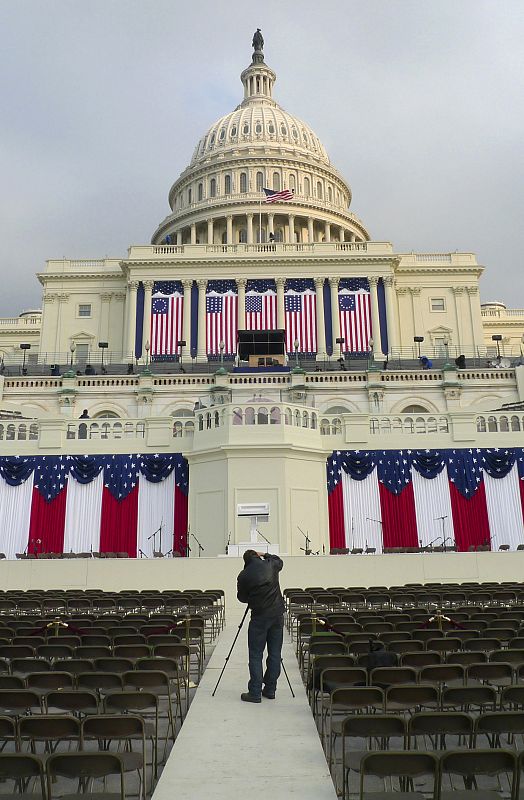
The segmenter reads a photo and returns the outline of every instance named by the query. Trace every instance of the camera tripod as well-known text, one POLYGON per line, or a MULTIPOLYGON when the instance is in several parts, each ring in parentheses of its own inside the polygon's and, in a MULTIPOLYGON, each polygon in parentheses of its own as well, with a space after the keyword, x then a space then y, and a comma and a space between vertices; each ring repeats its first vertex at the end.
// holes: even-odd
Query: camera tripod
MULTIPOLYGON (((250 607, 246 607, 245 611, 230 649, 225 659, 225 662, 222 669, 216 684, 212 693, 212 697, 214 697, 235 645, 250 607)), ((282 657, 281 656, 280 660, 283 671, 293 698, 296 698, 290 682, 282 657)))

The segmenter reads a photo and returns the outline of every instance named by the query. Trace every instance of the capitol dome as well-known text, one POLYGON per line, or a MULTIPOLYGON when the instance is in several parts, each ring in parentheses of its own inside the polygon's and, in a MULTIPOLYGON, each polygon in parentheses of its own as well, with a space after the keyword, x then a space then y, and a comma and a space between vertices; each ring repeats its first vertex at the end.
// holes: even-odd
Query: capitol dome
POLYGON ((333 166, 321 141, 306 123, 284 110, 272 97, 277 74, 264 62, 262 35, 258 30, 253 39, 252 63, 240 74, 245 96, 237 108, 214 123, 198 142, 189 165, 171 187, 169 194, 170 213, 158 227, 152 238, 153 244, 253 244, 270 241, 300 242, 333 241, 367 241, 370 237, 359 218, 349 211, 352 190, 333 166), (264 203, 264 215, 260 218, 260 202, 265 199, 264 188, 277 192, 287 190, 287 197, 269 206, 264 203))

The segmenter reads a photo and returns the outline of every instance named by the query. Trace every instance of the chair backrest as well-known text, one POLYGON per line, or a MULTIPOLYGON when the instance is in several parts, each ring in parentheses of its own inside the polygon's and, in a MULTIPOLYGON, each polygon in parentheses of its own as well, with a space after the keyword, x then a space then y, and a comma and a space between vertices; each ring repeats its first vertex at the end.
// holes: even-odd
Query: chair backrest
MULTIPOLYGON (((44 775, 44 770, 42 761, 38 756, 29 754, 11 753, 6 753, 2 752, 0 755, 0 780, 11 780, 24 782, 30 779, 37 779, 40 785, 40 795, 43 799, 46 795, 46 789, 44 775)), ((38 793, 34 796, 38 799, 38 793)))
MULTIPOLYGON (((441 785, 446 780, 446 776, 462 776, 467 788, 473 788, 472 781, 476 776, 494 776, 498 777, 506 774, 510 776, 509 796, 513 797, 517 774, 517 759, 514 753, 504 749, 469 749, 471 750, 450 751, 442 755, 440 763, 441 777, 441 785)), ((496 789, 500 789, 498 783, 496 789)))
MULTIPOLYGON (((53 800, 57 787, 56 778, 61 777, 70 779, 91 778, 104 778, 114 775, 120 776, 120 800, 125 800, 124 771, 123 763, 119 755, 115 753, 95 752, 84 752, 82 753, 69 753, 53 754, 48 757, 46 764, 48 799, 53 800)), ((64 790, 60 788, 60 795, 64 790)))
MULTIPOLYGON (((367 754, 362 760, 360 766, 360 798, 372 798, 373 792, 366 792, 366 776, 373 776, 383 779, 390 778, 404 779, 409 778, 419 778, 425 776, 429 776, 431 783, 431 795, 434 799, 437 797, 438 783, 437 777, 438 773, 438 760, 436 756, 430 753, 425 753, 409 751, 381 751, 367 754)), ((392 798, 394 798, 398 787, 392 787, 392 798)))
POLYGON ((413 714, 408 723, 408 735, 410 739, 410 749, 414 744, 417 736, 434 736, 436 744, 445 747, 445 735, 466 736, 465 746, 471 746, 474 727, 474 720, 469 714, 458 712, 445 712, 433 711, 431 712, 420 712, 413 714))

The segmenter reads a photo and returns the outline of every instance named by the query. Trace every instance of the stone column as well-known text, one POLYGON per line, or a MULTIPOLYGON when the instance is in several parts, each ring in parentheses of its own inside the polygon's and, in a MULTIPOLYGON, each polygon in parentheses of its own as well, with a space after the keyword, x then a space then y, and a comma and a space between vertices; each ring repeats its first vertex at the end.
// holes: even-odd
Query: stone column
POLYGON ((389 350, 390 354, 398 348, 397 325, 397 319, 395 301, 395 294, 393 276, 390 275, 383 278, 385 289, 386 312, 387 318, 387 329, 389 350))
POLYGON ((293 214, 289 214, 288 217, 289 239, 289 243, 294 243, 295 241, 295 230, 294 223, 295 217, 293 214))
POLYGON ((126 358, 130 357, 134 362, 135 354, 136 320, 137 297, 138 281, 130 281, 128 285, 127 306, 128 306, 127 323, 126 352, 126 358))
POLYGON ((253 244, 253 213, 248 213, 247 216, 247 243, 251 245, 253 244))
MULTIPOLYGON (((419 300, 414 298, 419 298, 421 291, 420 287, 409 287, 409 290, 411 298, 411 306, 414 335, 424 335, 424 326, 421 319, 419 304, 419 300)), ((429 341, 427 345, 431 344, 429 341)))
POLYGON ((331 227, 329 222, 325 222, 324 227, 324 234, 325 242, 330 242, 331 240, 331 227))
POLYGON ((245 330, 245 304, 246 296, 245 298, 247 279, 243 278, 238 278, 236 279, 238 294, 238 330, 245 330))
POLYGON ((196 223, 192 223, 190 227, 190 241, 191 245, 195 245, 196 243, 196 223))
POLYGON ((214 226, 214 222, 213 218, 211 218, 207 220, 207 243, 209 244, 213 244, 214 232, 213 228, 214 226))
POLYGON ((317 338, 317 360, 323 360, 327 357, 326 346, 325 326, 324 303, 324 295, 323 290, 325 277, 315 277, 314 279, 316 296, 316 316, 317 338))
POLYGON ((276 280, 277 304, 277 329, 284 329, 285 327, 284 293, 285 283, 286 279, 283 277, 277 277, 276 280))
POLYGON ((355 242, 356 240, 356 235, 353 233, 351 233, 350 236, 350 242, 355 242))
POLYGON ((226 218, 226 243, 229 245, 233 244, 233 216, 229 214, 226 218))
POLYGON ((399 344, 402 353, 403 348, 410 348, 410 352, 413 352, 413 337, 416 335, 413 327, 412 308, 411 298, 409 296, 409 288, 405 286, 397 286, 395 292, 398 301, 399 315, 399 319, 402 319, 402 324, 400 327, 400 340, 399 344))
POLYGON ((370 286, 370 300, 372 324, 373 352, 373 358, 380 359, 384 358, 381 347, 381 338, 380 323, 378 305, 378 294, 377 289, 379 277, 375 276, 372 276, 368 278, 370 286))
POLYGON ((345 233, 344 228, 341 227, 339 230, 339 242, 342 243, 345 241, 345 233))
MULTIPOLYGON (((108 341, 109 337, 109 324, 110 304, 112 297, 112 292, 104 292, 100 295, 101 303, 101 309, 99 329, 99 341, 108 341)), ((114 342, 110 344, 110 351, 114 342)))
POLYGON ((193 284, 193 279, 185 279, 183 283, 184 296, 183 301, 183 330, 182 339, 186 342, 186 346, 181 348, 180 357, 185 360, 191 358, 191 292, 193 284))
POLYGON ((183 236, 182 235, 182 230, 178 230, 176 233, 176 245, 178 246, 182 245, 183 236))
POLYGON ((482 332, 482 319, 480 315, 480 304, 478 298, 478 287, 474 285, 465 287, 468 295, 469 315, 471 326, 471 352, 477 354, 478 350, 475 346, 477 342, 481 345, 483 342, 481 336, 477 335, 477 331, 482 332))
POLYGON ((308 217, 307 221, 308 229, 308 241, 309 243, 313 243, 314 239, 314 222, 312 217, 308 217))
POLYGON ((268 213, 268 236, 272 234, 274 235, 274 213, 268 213))
POLYGON ((207 358, 206 343, 206 294, 207 280, 203 279, 199 279, 197 282, 198 288, 198 325, 197 348, 197 359, 204 362, 207 358))
POLYGON ((151 318, 151 309, 152 299, 153 281, 143 281, 144 289, 144 312, 143 317, 142 350, 142 356, 145 352, 145 343, 152 340, 150 338, 151 318))
POLYGON ((336 354, 338 345, 336 343, 336 339, 340 337, 340 322, 339 311, 338 288, 340 279, 338 276, 329 278, 331 298, 332 326, 333 355, 336 354))
POLYGON ((462 311, 461 307, 462 305, 461 299, 464 293, 464 286, 453 286, 452 289, 454 297, 455 313, 456 317, 457 345, 460 352, 462 348, 464 339, 464 331, 463 327, 464 323, 462 311))

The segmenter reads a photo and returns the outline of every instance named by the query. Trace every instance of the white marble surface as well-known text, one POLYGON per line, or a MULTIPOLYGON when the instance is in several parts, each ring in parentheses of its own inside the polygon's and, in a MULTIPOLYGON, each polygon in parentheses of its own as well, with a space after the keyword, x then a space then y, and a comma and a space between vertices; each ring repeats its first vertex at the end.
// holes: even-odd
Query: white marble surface
POLYGON ((242 609, 237 606, 230 611, 227 627, 221 635, 153 796, 155 800, 256 800, 283 800, 296 797, 302 800, 336 800, 336 796, 299 673, 293 647, 286 633, 283 651, 284 662, 296 697, 292 698, 284 673, 279 679, 276 701, 263 699, 260 704, 242 703, 239 694, 245 691, 248 677, 247 660, 247 618, 241 631, 215 696, 212 693, 240 623, 242 609))

